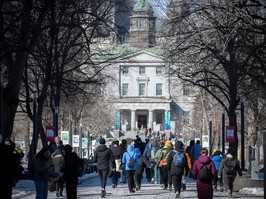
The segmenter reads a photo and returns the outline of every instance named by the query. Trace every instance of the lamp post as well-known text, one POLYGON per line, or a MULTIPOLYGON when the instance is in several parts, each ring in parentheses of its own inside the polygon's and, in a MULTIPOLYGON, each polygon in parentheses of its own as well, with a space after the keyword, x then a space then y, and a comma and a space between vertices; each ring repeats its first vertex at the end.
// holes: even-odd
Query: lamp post
POLYGON ((72 147, 72 116, 73 115, 69 114, 69 127, 68 125, 69 131, 69 143, 72 147))
POLYGON ((88 138, 87 145, 88 157, 89 159, 90 153, 90 141, 92 128, 92 124, 89 124, 87 135, 87 140, 88 138))
POLYGON ((210 113, 209 126, 209 146, 210 156, 212 153, 212 113, 210 113))
POLYGON ((3 71, 1 66, 0 68, 0 133, 3 137, 4 132, 3 134, 3 87, 4 89, 3 80, 3 71))
POLYGON ((241 105, 240 103, 241 107, 240 106, 241 114, 241 167, 244 172, 245 169, 245 141, 244 137, 245 139, 244 124, 244 106, 243 97, 241 97, 241 105))
POLYGON ((82 150, 83 152, 82 145, 82 123, 80 123, 79 132, 79 156, 82 157, 82 150))
POLYGON ((55 110, 54 122, 55 130, 55 136, 58 136, 58 117, 59 107, 57 106, 56 105, 55 110))
POLYGON ((33 93, 33 137, 32 141, 33 149, 33 154, 35 154, 37 150, 38 137, 37 126, 37 93, 35 90, 33 93))
POLYGON ((222 153, 225 154, 225 109, 223 109, 222 118, 222 153))

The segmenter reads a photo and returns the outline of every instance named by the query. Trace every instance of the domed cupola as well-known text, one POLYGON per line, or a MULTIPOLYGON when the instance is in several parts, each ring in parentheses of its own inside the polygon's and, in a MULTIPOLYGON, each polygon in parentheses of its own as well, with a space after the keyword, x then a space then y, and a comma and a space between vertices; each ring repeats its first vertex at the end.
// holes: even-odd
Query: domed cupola
POLYGON ((129 44, 134 47, 141 48, 147 48, 155 46, 156 43, 155 38, 155 23, 156 17, 153 16, 154 12, 152 6, 146 1, 148 0, 139 0, 134 6, 132 15, 130 18, 130 33, 129 44))

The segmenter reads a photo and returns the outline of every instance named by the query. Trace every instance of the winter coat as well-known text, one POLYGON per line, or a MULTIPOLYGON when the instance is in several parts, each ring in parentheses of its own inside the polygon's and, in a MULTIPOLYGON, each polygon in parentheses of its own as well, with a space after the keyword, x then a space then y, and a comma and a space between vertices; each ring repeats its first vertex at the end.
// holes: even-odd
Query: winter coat
POLYGON ((97 166, 98 170, 104 170, 108 171, 112 168, 115 168, 115 160, 113 155, 111 151, 111 149, 107 148, 107 146, 103 144, 100 144, 95 151, 94 158, 93 157, 93 162, 97 163, 97 166))
POLYGON ((226 157, 222 159, 218 173, 218 177, 219 176, 221 177, 223 173, 223 180, 225 189, 228 190, 228 189, 233 190, 233 183, 237 175, 238 172, 239 176, 242 176, 242 171, 240 167, 239 161, 233 158, 234 157, 230 154, 228 154, 225 156, 226 157), (228 160, 229 161, 235 162, 235 166, 236 165, 234 169, 235 170, 234 174, 230 175, 226 174, 224 170, 225 166, 225 164, 228 160))
POLYGON ((157 141, 155 141, 151 143, 151 146, 148 150, 147 155, 148 159, 153 158, 150 156, 152 156, 152 153, 151 153, 153 149, 155 153, 154 152, 154 157, 153 157, 155 159, 156 152, 159 150, 159 145, 157 141))
POLYGON ((63 179, 63 174, 62 170, 64 166, 64 158, 63 154, 55 154, 52 158, 52 159, 54 166, 54 172, 59 173, 59 176, 53 179, 56 181, 60 180, 58 179, 63 179))
POLYGON ((130 143, 127 147, 127 151, 123 154, 122 161, 122 162, 125 166, 125 170, 136 170, 136 166, 138 161, 138 153, 135 153, 134 150, 133 146, 130 143), (128 162, 130 158, 131 157, 133 156, 134 161, 134 165, 133 168, 129 168, 127 165, 128 162))
POLYGON ((222 160, 223 159, 222 156, 218 155, 214 156, 210 159, 213 161, 213 162, 215 166, 216 171, 218 171, 222 160))
POLYGON ((197 145, 194 145, 191 149, 189 153, 189 155, 191 158, 192 163, 194 163, 199 157, 201 155, 202 147, 200 144, 195 144, 197 145))
POLYGON ((112 146, 111 149, 114 159, 121 159, 122 158, 121 149, 117 146, 112 146))
POLYGON ((51 173, 53 168, 51 166, 53 165, 52 160, 40 158, 38 158, 34 160, 34 171, 33 180, 42 181, 48 181, 50 171, 51 173))
POLYGON ((162 160, 163 158, 163 166, 166 166, 167 164, 167 158, 169 155, 172 148, 173 147, 167 146, 165 146, 158 151, 159 152, 158 155, 158 161, 162 160))
POLYGON ((135 175, 142 175, 144 170, 145 164, 146 166, 145 162, 145 158, 141 155, 139 155, 138 160, 138 164, 137 162, 136 168, 135 175))
POLYGON ((213 178, 216 174, 214 163, 211 160, 209 156, 205 155, 201 155, 196 161, 193 166, 192 170, 192 174, 195 180, 196 178, 197 180, 197 190, 198 198, 201 199, 212 199, 213 197, 213 193, 212 180, 213 178), (210 172, 211 170, 211 174, 209 180, 205 182, 201 182, 197 177, 199 172, 202 165, 202 164, 206 164, 210 172))
POLYGON ((64 166, 62 170, 64 174, 64 176, 67 180, 69 179, 73 180, 77 180, 78 178, 77 174, 78 158, 79 158, 77 154, 77 153, 70 151, 72 152, 65 152, 64 160, 65 162, 64 166))
POLYGON ((171 175, 181 175, 181 177, 184 173, 184 170, 186 170, 186 174, 189 170, 188 163, 186 156, 184 152, 184 150, 180 149, 174 149, 177 151, 171 150, 171 151, 169 155, 168 154, 167 163, 168 170, 169 170, 171 175), (184 167, 179 167, 174 165, 173 162, 174 155, 176 154, 176 151, 184 153, 185 163, 184 167))

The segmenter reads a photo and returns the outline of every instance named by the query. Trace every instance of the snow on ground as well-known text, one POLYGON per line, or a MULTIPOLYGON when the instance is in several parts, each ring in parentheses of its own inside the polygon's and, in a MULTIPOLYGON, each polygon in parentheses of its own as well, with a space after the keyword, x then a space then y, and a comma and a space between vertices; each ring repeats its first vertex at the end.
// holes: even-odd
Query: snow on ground
POLYGON ((245 195, 264 196, 264 189, 262 188, 255 187, 253 188, 244 188, 239 191, 239 194, 245 195))

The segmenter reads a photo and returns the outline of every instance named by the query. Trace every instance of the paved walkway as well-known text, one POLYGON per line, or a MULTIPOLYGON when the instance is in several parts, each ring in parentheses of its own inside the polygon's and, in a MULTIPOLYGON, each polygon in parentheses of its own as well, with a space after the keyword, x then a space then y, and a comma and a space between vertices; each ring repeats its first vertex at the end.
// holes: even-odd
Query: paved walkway
MULTIPOLYGON (((106 198, 109 199, 167 199, 171 199, 175 198, 174 191, 164 190, 157 184, 152 184, 143 179, 143 182, 141 190, 134 193, 129 193, 127 184, 120 185, 116 188, 111 188, 111 180, 109 177, 106 189, 106 198)), ((100 183, 99 178, 97 174, 90 174, 82 177, 80 180, 78 188, 78 199, 100 199, 100 183)), ((35 198, 35 192, 33 182, 27 180, 23 180, 18 183, 16 187, 13 191, 13 199, 18 198, 33 199, 35 198)), ((197 198, 196 186, 195 181, 188 178, 187 181, 187 190, 181 193, 181 199, 197 198)), ((261 199, 265 197, 261 196, 244 196, 234 192, 233 194, 233 198, 250 199, 261 199)), ((225 192, 214 192, 214 198, 221 199, 226 199, 225 192)), ((49 192, 48 199, 56 199, 55 192, 49 192)), ((62 199, 67 197, 60 197, 57 199, 62 199)), ((65 189, 64 194, 65 196, 65 189)))

